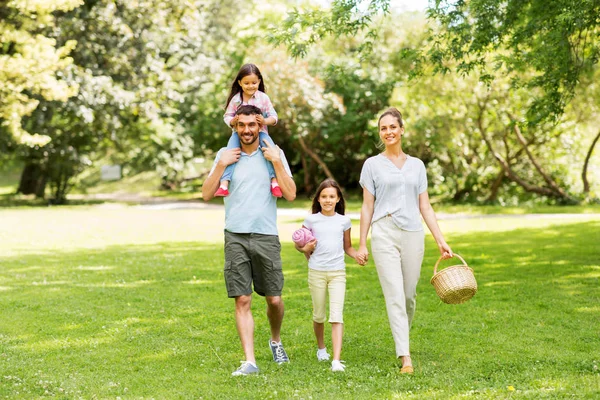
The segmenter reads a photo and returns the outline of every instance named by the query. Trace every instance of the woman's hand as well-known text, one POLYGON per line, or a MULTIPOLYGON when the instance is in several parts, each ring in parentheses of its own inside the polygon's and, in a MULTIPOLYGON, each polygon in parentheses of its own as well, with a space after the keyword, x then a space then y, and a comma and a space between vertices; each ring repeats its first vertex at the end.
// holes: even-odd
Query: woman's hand
POLYGON ((261 115, 256 115, 256 122, 262 127, 264 124, 265 126, 265 120, 263 116, 261 115))
POLYGON ((359 246, 356 257, 356 261, 361 265, 365 265, 368 261, 369 252, 366 246, 359 246))
POLYGON ((440 243, 438 243, 438 247, 440 251, 442 258, 443 259, 447 259, 453 257, 453 253, 449 245, 444 241, 440 243))

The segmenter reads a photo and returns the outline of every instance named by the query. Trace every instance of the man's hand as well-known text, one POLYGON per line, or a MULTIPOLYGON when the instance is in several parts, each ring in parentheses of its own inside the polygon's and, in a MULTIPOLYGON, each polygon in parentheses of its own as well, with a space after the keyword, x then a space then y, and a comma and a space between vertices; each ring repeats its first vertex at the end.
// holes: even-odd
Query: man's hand
POLYGON ((223 151, 218 162, 224 167, 226 167, 238 161, 241 155, 241 149, 239 148, 233 148, 235 149, 230 149, 223 151))
POLYGON ((268 142, 267 143, 266 141, 262 143, 265 144, 261 147, 265 159, 273 163, 281 161, 280 153, 280 149, 277 145, 273 146, 268 142))

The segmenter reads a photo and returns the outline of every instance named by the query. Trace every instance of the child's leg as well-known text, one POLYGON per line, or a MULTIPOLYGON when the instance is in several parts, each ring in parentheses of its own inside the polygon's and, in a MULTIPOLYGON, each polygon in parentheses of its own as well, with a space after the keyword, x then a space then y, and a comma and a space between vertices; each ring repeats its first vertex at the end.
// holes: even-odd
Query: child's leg
MULTIPOLYGON (((279 198, 283 196, 281 189, 277 181, 275 172, 273 166, 271 162, 267 161, 267 166, 270 178, 271 178, 271 191, 272 195, 279 198)), ((263 142, 268 142, 272 146, 276 146, 268 134, 264 132, 259 132, 259 138, 261 146, 263 145, 263 142)))
POLYGON ((309 268, 308 274, 309 292, 310 290, 313 306, 313 327, 319 350, 325 348, 324 339, 324 323, 326 319, 326 305, 327 285, 325 279, 325 272, 314 270, 309 268))
MULTIPOLYGON (((275 146, 275 144, 270 136, 266 133, 261 131, 259 134, 260 145, 263 146, 263 142, 268 142, 270 146, 275 146)), ((267 162, 267 168, 268 168, 271 180, 276 182, 276 177, 275 172, 273 166, 271 162, 267 162)))
POLYGON ((326 347, 324 341, 324 328, 325 324, 324 323, 320 323, 313 321, 313 328, 315 335, 317 341, 318 349, 325 349, 326 347))
MULTIPOLYGON (((228 188, 229 181, 230 181, 234 171, 235 167, 235 163, 227 166, 221 178, 221 186, 225 184, 224 188, 228 188)), ((228 150, 236 148, 240 148, 241 145, 239 137, 236 131, 232 131, 232 135, 231 135, 226 148, 228 150)))
POLYGON ((332 338, 333 356, 333 360, 340 360, 341 354, 343 334, 343 323, 332 323, 332 338))
POLYGON ((346 279, 346 275, 344 270, 339 271, 334 271, 329 273, 330 278, 328 284, 330 304, 330 316, 329 321, 332 325, 332 334, 333 360, 340 360, 342 346, 343 330, 343 310, 345 297, 346 279))

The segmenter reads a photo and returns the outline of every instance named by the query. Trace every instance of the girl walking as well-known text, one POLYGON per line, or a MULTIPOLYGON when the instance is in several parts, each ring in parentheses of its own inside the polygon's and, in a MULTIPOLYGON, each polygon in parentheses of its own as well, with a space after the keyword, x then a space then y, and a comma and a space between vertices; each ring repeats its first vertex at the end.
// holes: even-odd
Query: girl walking
MULTIPOLYGON (((233 82, 226 104, 226 111, 224 115, 224 121, 228 126, 232 128, 232 133, 227 145, 227 149, 240 148, 240 140, 236 128, 238 118, 235 114, 238 108, 242 105, 247 104, 257 106, 263 114, 256 116, 256 120, 260 127, 259 139, 260 143, 265 141, 274 146, 276 146, 268 134, 268 130, 267 126, 275 126, 279 118, 269 98, 266 94, 262 74, 256 65, 252 64, 245 64, 240 69, 236 77, 233 82)), ((228 187, 235 168, 235 163, 228 166, 221 177, 219 187, 214 195, 224 197, 229 195, 228 187)), ((274 197, 282 197, 282 193, 275 176, 275 172, 271 163, 267 162, 271 180, 271 192, 274 197)))
POLYGON ((332 327, 332 336, 333 358, 330 369, 335 372, 343 372, 345 368, 340 359, 341 354, 343 331, 343 311, 345 295, 346 281, 344 253, 355 259, 357 254, 351 243, 351 219, 345 215, 345 202, 339 185, 333 180, 327 179, 321 183, 317 190, 312 203, 312 213, 304 220, 303 227, 311 230, 315 239, 301 247, 296 243, 296 249, 309 256, 308 282, 313 304, 313 325, 318 347, 316 355, 319 361, 326 361, 330 358, 324 342, 324 324, 326 320, 326 298, 329 293, 329 321, 332 327))
POLYGON ((372 227, 371 249, 385 300, 390 325, 396 348, 396 355, 402 362, 401 373, 414 373, 409 346, 409 331, 416 305, 416 287, 419 279, 424 252, 424 233, 421 221, 421 215, 433 235, 443 259, 452 257, 452 250, 445 241, 430 203, 427 191, 427 180, 425 167, 422 161, 403 152, 402 145, 402 136, 404 132, 404 125, 401 114, 396 108, 390 108, 381 115, 378 122, 379 136, 385 147, 383 152, 366 160, 361 171, 360 183, 363 188, 363 199, 360 222, 360 240, 357 260, 364 263, 368 260, 367 240, 368 230, 372 227))

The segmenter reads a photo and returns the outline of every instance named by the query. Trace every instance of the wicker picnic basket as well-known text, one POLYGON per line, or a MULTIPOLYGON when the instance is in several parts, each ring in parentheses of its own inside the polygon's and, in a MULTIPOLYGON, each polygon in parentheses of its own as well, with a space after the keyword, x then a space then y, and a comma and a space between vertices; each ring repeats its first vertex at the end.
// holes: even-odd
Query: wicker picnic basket
POLYGON ((477 291, 477 283, 474 276, 473 269, 469 267, 464 259, 457 253, 452 256, 459 258, 463 264, 451 266, 437 272, 438 265, 442 259, 442 256, 438 259, 434 267, 434 274, 430 282, 434 287, 438 295, 443 302, 449 304, 459 304, 465 302, 475 295, 477 291))

